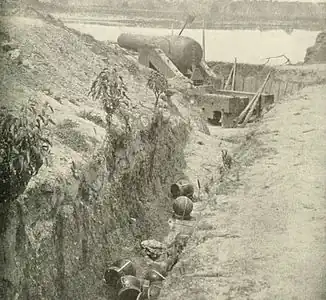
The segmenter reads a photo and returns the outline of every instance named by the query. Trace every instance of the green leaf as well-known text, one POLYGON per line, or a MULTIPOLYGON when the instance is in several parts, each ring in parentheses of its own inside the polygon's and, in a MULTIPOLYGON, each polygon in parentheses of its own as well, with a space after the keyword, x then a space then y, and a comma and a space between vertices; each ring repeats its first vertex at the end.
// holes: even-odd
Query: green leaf
POLYGON ((42 150, 42 151, 46 152, 49 152, 49 148, 50 149, 49 145, 45 144, 41 146, 42 150))
POLYGON ((47 144, 52 147, 52 144, 49 139, 42 137, 38 138, 41 139, 39 140, 47 144))
POLYGON ((31 161, 30 160, 30 153, 29 149, 27 149, 24 154, 25 154, 25 158, 28 165, 29 165, 31 161))
POLYGON ((39 149, 34 146, 31 146, 31 151, 32 149, 31 154, 31 155, 36 157, 40 155, 40 153, 39 149))
POLYGON ((42 120, 43 124, 45 124, 45 120, 43 116, 40 114, 38 114, 38 117, 42 120))
POLYGON ((14 138, 16 130, 16 125, 14 122, 10 127, 10 133, 14 138))
POLYGON ((56 124, 50 117, 48 120, 51 124, 56 125, 56 124))
POLYGON ((15 153, 17 155, 21 154, 20 153, 16 147, 12 147, 12 149, 11 149, 13 153, 15 153))
POLYGON ((9 163, 9 168, 10 172, 14 173, 15 175, 14 161, 15 160, 10 160, 9 163))
POLYGON ((21 155, 20 154, 18 159, 19 161, 20 173, 22 173, 24 169, 24 162, 25 160, 23 156, 21 155))
POLYGON ((40 129, 41 128, 41 124, 39 119, 36 120, 37 122, 36 126, 40 129))

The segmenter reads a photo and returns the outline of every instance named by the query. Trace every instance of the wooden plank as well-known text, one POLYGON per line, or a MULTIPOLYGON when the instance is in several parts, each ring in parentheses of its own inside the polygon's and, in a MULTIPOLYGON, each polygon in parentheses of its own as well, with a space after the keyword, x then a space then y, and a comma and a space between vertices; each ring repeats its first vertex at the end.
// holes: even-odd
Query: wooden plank
POLYGON ((248 88, 247 77, 244 77, 243 80, 243 91, 249 92, 248 88))
MULTIPOLYGON (((270 77, 272 71, 270 71, 267 76, 264 82, 258 91, 256 95, 252 105, 251 106, 248 113, 245 118, 243 124, 242 122, 241 127, 243 127, 246 125, 253 113, 253 112, 257 105, 259 105, 259 104, 261 97, 260 97, 265 88, 268 81, 270 77)), ((260 115, 260 112, 258 112, 258 115, 260 115)))
POLYGON ((271 80, 269 80, 266 85, 265 90, 267 93, 270 93, 271 80))
POLYGON ((278 101, 278 97, 277 99, 278 95, 279 81, 280 80, 274 80, 272 87, 271 93, 275 96, 274 97, 275 102, 278 101))
POLYGON ((281 89, 282 81, 280 80, 278 80, 277 93, 277 101, 281 100, 280 99, 281 93, 281 89))
POLYGON ((265 81, 261 87, 257 92, 253 98, 251 100, 246 107, 241 113, 237 119, 235 123, 235 127, 236 126, 244 119, 242 118, 246 118, 247 113, 251 111, 251 109, 252 105, 258 102, 263 91, 269 78, 271 74, 271 71, 266 78, 265 81))
POLYGON ((246 80, 246 86, 245 91, 248 92, 254 92, 255 94, 256 90, 255 86, 256 82, 256 79, 254 77, 250 76, 251 77, 247 77, 246 80))
POLYGON ((254 92, 257 92, 259 88, 261 79, 259 78, 261 77, 256 77, 255 80, 254 88, 254 92))
POLYGON ((239 91, 243 91, 244 80, 243 76, 242 76, 239 74, 237 74, 236 77, 235 85, 235 89, 233 90, 239 91))
POLYGON ((287 94, 288 90, 288 86, 289 82, 287 81, 286 81, 283 93, 283 97, 284 96, 287 94))
POLYGON ((236 77, 237 71, 236 73, 237 69, 237 58, 235 58, 233 70, 232 85, 232 90, 235 90, 236 81, 236 77))
POLYGON ((289 94, 293 94, 294 92, 294 84, 291 80, 291 82, 289 82, 289 88, 288 86, 289 92, 289 94))
POLYGON ((280 87, 279 100, 281 100, 284 96, 284 94, 286 86, 286 82, 282 81, 281 80, 280 87))
MULTIPOLYGON (((239 91, 223 90, 217 90, 216 93, 221 94, 223 94, 229 96, 251 96, 251 97, 256 95, 257 92, 255 93, 243 91, 239 91)), ((270 94, 264 93, 262 93, 262 95, 266 95, 266 96, 270 94)))
POLYGON ((294 90, 295 92, 299 91, 299 82, 294 82, 294 90))
POLYGON ((224 76, 223 75, 221 84, 220 88, 223 89, 224 86, 226 81, 224 76))
POLYGON ((224 86, 224 89, 227 89, 231 81, 233 74, 234 70, 234 66, 233 66, 230 72, 227 80, 224 86))

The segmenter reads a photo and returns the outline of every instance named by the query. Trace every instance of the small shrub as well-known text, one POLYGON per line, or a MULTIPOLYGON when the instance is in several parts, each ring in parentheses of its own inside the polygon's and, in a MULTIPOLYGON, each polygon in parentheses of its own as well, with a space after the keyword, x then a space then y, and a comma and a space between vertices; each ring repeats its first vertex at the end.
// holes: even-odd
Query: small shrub
POLYGON ((54 123, 49 114, 47 109, 53 110, 47 103, 39 112, 36 107, 36 102, 31 99, 27 105, 22 107, 17 117, 5 109, 0 111, 0 132, 1 136, 0 145, 0 177, 2 181, 0 189, 0 202, 14 198, 20 194, 20 189, 25 188, 31 177, 36 175, 46 159, 52 145, 47 137, 46 128, 49 124, 54 123))
POLYGON ((155 104, 155 110, 157 107, 159 99, 162 94, 167 92, 168 88, 168 84, 167 80, 164 76, 164 75, 158 72, 154 71, 152 71, 147 82, 147 86, 152 90, 156 99, 155 104))
POLYGON ((127 93, 127 88, 123 80, 122 76, 120 76, 115 68, 111 70, 104 68, 99 74, 95 80, 92 84, 91 89, 89 93, 92 96, 93 100, 100 100, 102 104, 104 110, 106 114, 106 120, 108 128, 111 128, 112 118, 115 113, 119 113, 125 120, 127 126, 129 127, 128 117, 121 112, 121 104, 125 103, 128 107, 130 103, 125 100, 130 100, 126 93, 127 93))

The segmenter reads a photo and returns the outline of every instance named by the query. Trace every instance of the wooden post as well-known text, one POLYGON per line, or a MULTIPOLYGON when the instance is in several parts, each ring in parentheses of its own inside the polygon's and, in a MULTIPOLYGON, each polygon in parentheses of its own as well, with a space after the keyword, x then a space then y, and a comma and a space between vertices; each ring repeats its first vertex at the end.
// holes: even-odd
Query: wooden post
POLYGON ((242 124, 241 123, 241 127, 244 127, 247 123, 252 115, 254 110, 259 102, 261 101, 261 94, 262 94, 269 79, 271 74, 271 71, 270 71, 267 76, 263 84, 257 93, 254 98, 256 98, 255 99, 252 104, 247 115, 246 116, 242 124))
POLYGON ((224 87, 224 89, 227 89, 228 85, 229 86, 234 70, 234 66, 233 66, 230 72, 224 87))
POLYGON ((171 34, 173 37, 174 33, 174 24, 172 21, 171 30, 171 34))
POLYGON ((299 89, 299 83, 297 82, 295 82, 295 90, 298 91, 299 89))
POLYGON ((245 83, 246 77, 244 76, 242 76, 242 80, 243 78, 242 83, 242 91, 245 91, 245 83))
POLYGON ((233 70, 232 86, 232 90, 234 91, 235 90, 236 74, 237 58, 235 58, 233 70))
POLYGON ((223 89, 225 85, 225 78, 223 75, 222 77, 220 89, 223 89))
POLYGON ((181 36, 182 33, 188 24, 190 24, 194 21, 195 17, 196 16, 189 15, 188 16, 181 30, 178 35, 181 36))
POLYGON ((205 45, 205 19, 203 19, 203 26, 202 37, 202 41, 203 57, 203 61, 205 61, 205 56, 206 58, 205 54, 206 52, 205 48, 206 50, 205 45))
POLYGON ((270 71, 261 87, 250 101, 246 107, 241 113, 237 119, 235 123, 235 127, 236 126, 242 121, 244 117, 248 120, 248 115, 251 111, 251 115, 252 113, 254 108, 252 107, 256 106, 257 103, 266 85, 271 74, 271 71, 270 71))
POLYGON ((181 35, 185 28, 187 24, 187 22, 185 22, 183 26, 178 35, 181 36, 181 35))
POLYGON ((294 92, 294 82, 291 82, 291 89, 290 93, 293 94, 294 92))
POLYGON ((285 88, 283 94, 285 96, 287 91, 288 83, 288 81, 286 81, 285 88))
POLYGON ((273 88, 274 80, 271 80, 271 84, 269 85, 269 89, 268 93, 271 94, 272 94, 273 88))
POLYGON ((278 87, 277 97, 277 101, 281 100, 280 99, 280 95, 281 83, 282 83, 281 80, 277 81, 279 82, 278 87))

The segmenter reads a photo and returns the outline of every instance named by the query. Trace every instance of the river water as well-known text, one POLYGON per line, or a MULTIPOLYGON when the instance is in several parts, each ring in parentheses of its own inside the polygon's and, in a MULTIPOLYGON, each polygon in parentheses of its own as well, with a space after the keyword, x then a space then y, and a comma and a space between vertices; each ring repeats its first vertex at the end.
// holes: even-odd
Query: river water
MULTIPOLYGON (((232 62, 236 56, 238 62, 242 63, 261 64, 266 62, 266 57, 272 57, 284 54, 294 63, 303 62, 306 51, 306 49, 314 44, 318 31, 295 30, 290 34, 282 30, 271 30, 267 31, 251 30, 206 30, 205 36, 206 44, 206 61, 217 61, 232 62)), ((171 29, 118 26, 110 26, 93 24, 71 23, 66 24, 66 25, 82 32, 90 34, 95 38, 99 40, 108 40, 116 43, 118 36, 122 33, 130 33, 152 35, 166 35, 171 34, 171 29)), ((183 35, 191 37, 202 44, 202 30, 198 29, 185 29, 183 35)), ((285 58, 271 59, 269 64, 278 65, 285 62, 285 58)), ((177 28, 173 34, 178 34, 177 28)))

